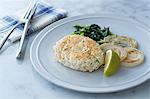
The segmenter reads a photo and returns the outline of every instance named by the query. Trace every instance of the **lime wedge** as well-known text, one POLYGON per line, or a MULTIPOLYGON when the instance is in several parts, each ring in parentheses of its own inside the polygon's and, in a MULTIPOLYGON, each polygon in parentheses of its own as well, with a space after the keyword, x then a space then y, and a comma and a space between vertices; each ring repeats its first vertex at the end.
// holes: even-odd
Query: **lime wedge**
POLYGON ((120 59, 118 55, 115 51, 111 50, 108 50, 106 53, 105 62, 104 75, 106 76, 110 76, 116 73, 119 69, 121 64, 120 59))

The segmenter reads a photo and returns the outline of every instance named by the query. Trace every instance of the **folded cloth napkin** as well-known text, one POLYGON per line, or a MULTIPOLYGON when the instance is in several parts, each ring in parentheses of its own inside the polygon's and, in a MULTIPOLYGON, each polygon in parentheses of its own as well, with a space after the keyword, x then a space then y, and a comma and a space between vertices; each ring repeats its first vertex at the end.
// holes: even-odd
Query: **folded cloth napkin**
MULTIPOLYGON (((63 18, 67 16, 67 11, 62 9, 55 8, 52 6, 51 6, 44 2, 39 2, 37 5, 37 9, 31 21, 31 24, 28 31, 28 34, 35 33, 35 32, 40 30, 42 29, 53 22, 63 18)), ((0 39, 16 24, 20 21, 21 16, 20 16, 23 11, 21 11, 21 13, 16 14, 18 15, 10 16, 6 16, 0 19, 0 39)), ((21 37, 21 36, 23 29, 24 26, 23 25, 19 25, 14 31, 8 39, 9 41, 14 42, 20 39, 21 37)))

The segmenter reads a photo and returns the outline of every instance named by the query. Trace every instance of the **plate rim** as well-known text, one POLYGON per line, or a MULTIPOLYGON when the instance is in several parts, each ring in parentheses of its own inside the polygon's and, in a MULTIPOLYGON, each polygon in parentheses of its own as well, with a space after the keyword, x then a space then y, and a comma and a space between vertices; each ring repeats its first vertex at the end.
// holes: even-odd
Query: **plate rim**
MULTIPOLYGON (((133 87, 142 83, 149 79, 148 77, 143 80, 137 84, 131 85, 127 87, 123 88, 121 88, 110 90, 102 90, 104 91, 100 90, 87 90, 87 88, 85 89, 77 89, 77 86, 76 88, 70 87, 67 86, 67 87, 63 85, 61 85, 55 82, 48 78, 46 72, 44 75, 44 72, 40 71, 39 68, 38 69, 35 63, 36 62, 38 61, 36 60, 37 61, 33 60, 32 56, 33 50, 32 52, 33 47, 36 42, 36 39, 38 39, 42 33, 44 34, 41 38, 44 36, 49 28, 53 28, 58 25, 58 24, 62 22, 62 23, 67 20, 70 20, 76 18, 87 17, 100 16, 98 17, 104 16, 108 16, 108 14, 91 14, 89 15, 83 15, 77 16, 66 18, 57 22, 56 22, 51 25, 47 27, 38 34, 33 41, 30 49, 30 58, 34 68, 36 69, 36 71, 46 79, 51 82, 59 86, 70 89, 83 92, 94 93, 101 93, 114 92, 126 89, 132 87, 133 87)), ((125 18, 125 19, 129 20, 127 19, 132 20, 126 17, 125 18)), ((124 19, 122 15, 121 19, 124 19)), ((142 25, 141 22, 140 25, 142 25)), ((111 17, 110 15, 109 17, 111 17)), ((114 17, 114 14, 113 15, 114 17)), ((36 49, 37 51, 37 48, 36 49)))

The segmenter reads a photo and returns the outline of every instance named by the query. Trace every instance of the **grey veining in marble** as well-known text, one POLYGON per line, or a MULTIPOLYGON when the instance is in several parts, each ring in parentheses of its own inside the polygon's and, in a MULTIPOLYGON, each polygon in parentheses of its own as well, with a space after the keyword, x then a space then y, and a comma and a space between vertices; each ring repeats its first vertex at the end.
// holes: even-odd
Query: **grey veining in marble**
MULTIPOLYGON (((138 86, 124 91, 106 94, 90 94, 77 92, 61 88, 47 81, 40 76, 33 68, 31 64, 31 62, 29 58, 29 49, 32 42, 35 36, 31 36, 29 41, 24 59, 24 61, 18 61, 15 59, 15 55, 18 47, 18 43, 11 45, 7 48, 5 50, 3 53, 0 53, 0 99, 150 99, 150 81, 148 81, 138 86)), ((57 7, 60 7, 68 10, 69 14, 69 16, 73 16, 82 14, 99 13, 113 13, 119 15, 124 15, 128 17, 135 18, 141 22, 149 26, 150 26, 150 0, 46 0, 48 3, 57 7)), ((16 12, 19 9, 21 9, 27 6, 29 2, 29 0, 1 0, 0 3, 0 17, 9 14, 16 12)))

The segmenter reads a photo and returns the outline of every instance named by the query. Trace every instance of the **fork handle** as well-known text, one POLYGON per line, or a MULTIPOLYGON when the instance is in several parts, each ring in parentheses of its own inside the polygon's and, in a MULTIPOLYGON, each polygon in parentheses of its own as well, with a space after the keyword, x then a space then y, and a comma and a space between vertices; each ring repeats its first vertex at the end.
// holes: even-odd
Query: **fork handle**
POLYGON ((9 37, 13 32, 20 23, 17 23, 5 36, 1 39, 0 44, 0 51, 9 37))
POLYGON ((30 20, 27 20, 25 23, 23 32, 21 38, 18 50, 16 56, 16 57, 18 60, 21 56, 23 48, 25 42, 25 38, 27 33, 30 22, 30 20))

